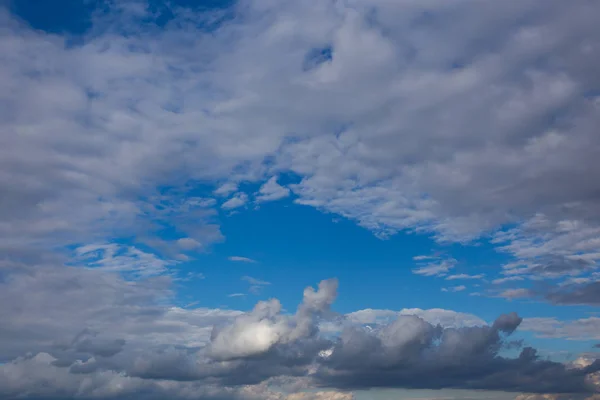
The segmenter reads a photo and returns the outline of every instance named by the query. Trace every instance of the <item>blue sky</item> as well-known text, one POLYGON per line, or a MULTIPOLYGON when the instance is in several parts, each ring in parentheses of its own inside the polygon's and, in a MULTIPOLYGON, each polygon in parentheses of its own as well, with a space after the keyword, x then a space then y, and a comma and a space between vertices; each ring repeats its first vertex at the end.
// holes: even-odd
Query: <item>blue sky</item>
POLYGON ((326 400, 408 398, 514 398, 533 400, 546 392, 581 400, 598 391, 598 369, 577 373, 599 356, 595 345, 600 342, 600 215, 597 196, 599 99, 600 31, 591 15, 600 10, 596 3, 515 1, 488 3, 467 0, 440 2, 238 0, 234 1, 9 1, 0 3, 0 105, 0 191, 6 194, 0 202, 0 316, 11 323, 0 330, 0 386, 9 387, 2 396, 124 398, 129 395, 208 399, 326 400), (49 388, 38 385, 51 377, 59 383, 49 388))

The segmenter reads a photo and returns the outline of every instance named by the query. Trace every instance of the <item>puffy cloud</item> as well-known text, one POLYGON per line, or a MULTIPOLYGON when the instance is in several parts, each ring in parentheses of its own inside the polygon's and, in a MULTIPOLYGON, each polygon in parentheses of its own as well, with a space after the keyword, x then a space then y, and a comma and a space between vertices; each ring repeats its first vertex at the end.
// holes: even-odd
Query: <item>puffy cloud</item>
MULTIPOLYGON (((284 314, 277 299, 260 302, 248 313, 224 310, 168 308, 158 304, 168 293, 166 283, 159 279, 130 282, 105 271, 62 267, 58 269, 42 269, 35 275, 14 276, 1 292, 3 297, 0 308, 4 323, 0 329, 0 346, 4 364, 0 366, 0 394, 5 397, 27 394, 31 397, 86 397, 120 398, 134 394, 151 398, 186 398, 198 388, 197 398, 217 399, 224 398, 285 398, 284 394, 255 392, 260 386, 277 379, 307 380, 304 387, 323 386, 345 391, 355 388, 374 387, 468 388, 528 391, 532 392, 591 391, 588 379, 597 369, 594 363, 571 369, 562 364, 538 359, 534 349, 524 348, 519 358, 505 358, 498 353, 509 343, 506 339, 522 322, 515 313, 499 316, 491 326, 470 316, 443 310, 408 309, 389 317, 367 330, 355 325, 345 325, 340 333, 320 331, 322 323, 340 318, 330 309, 338 291, 335 279, 321 282, 317 289, 307 288, 295 314, 284 314), (42 384, 50 379, 53 385, 42 384)), ((363 311, 347 317, 364 322, 368 315, 381 313, 363 311)), ((336 399, 349 397, 349 393, 329 394, 336 399)))
POLYGON ((278 184, 276 176, 270 178, 266 183, 261 186, 257 195, 256 196, 256 200, 260 202, 264 202, 278 200, 289 196, 291 194, 289 189, 278 184))
POLYGON ((321 382, 347 388, 380 387, 399 387, 426 388, 460 387, 545 392, 577 392, 595 389, 586 382, 586 376, 598 369, 595 365, 580 369, 569 370, 562 364, 539 360, 534 349, 525 347, 517 359, 504 358, 498 355, 504 335, 509 335, 520 325, 521 319, 514 313, 501 316, 490 326, 457 328, 443 328, 429 324, 415 316, 401 316, 394 322, 372 332, 356 329, 348 329, 342 333, 331 353, 325 356, 317 377, 321 382), (458 385, 459 376, 468 379, 458 385), (560 376, 561 382, 554 381, 556 373, 560 376))
POLYGON ((213 332, 209 353, 211 357, 224 360, 240 358, 265 353, 278 343, 289 343, 315 335, 318 330, 316 318, 322 313, 328 311, 336 295, 337 280, 321 281, 317 291, 310 287, 305 289, 303 301, 298 308, 297 313, 291 317, 281 316, 281 304, 275 299, 265 302, 259 302, 249 314, 237 318, 233 324, 213 332))

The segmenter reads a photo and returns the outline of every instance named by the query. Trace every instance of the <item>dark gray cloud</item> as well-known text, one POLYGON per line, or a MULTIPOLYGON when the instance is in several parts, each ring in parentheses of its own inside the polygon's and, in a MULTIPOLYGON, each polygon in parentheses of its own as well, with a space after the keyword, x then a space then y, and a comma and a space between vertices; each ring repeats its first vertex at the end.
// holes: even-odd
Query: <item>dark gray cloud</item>
MULTIPOLYGON (((161 306, 156 302, 168 295, 168 286, 161 280, 127 282, 116 275, 103 271, 61 267, 57 269, 43 269, 34 276, 14 276, 11 284, 2 291, 12 301, 0 303, 3 320, 0 343, 4 363, 0 368, 0 393, 4 397, 23 395, 33 398, 65 398, 80 397, 125 398, 136 395, 140 398, 188 398, 188 393, 203 387, 193 398, 253 398, 252 391, 263 390, 256 397, 267 396, 264 386, 279 379, 288 379, 305 387, 324 386, 344 391, 370 387, 457 388, 539 392, 589 392, 595 390, 587 377, 598 370, 597 363, 573 370, 560 363, 540 359, 533 348, 524 348, 517 358, 502 356, 503 349, 516 346, 509 338, 523 320, 514 313, 499 316, 491 325, 435 325, 415 315, 399 313, 390 321, 363 328, 348 318, 341 332, 321 332, 319 328, 324 322, 340 321, 340 316, 331 312, 330 307, 336 296, 337 281, 322 281, 317 289, 307 288, 295 314, 284 314, 277 299, 258 303, 251 312, 244 314, 227 310, 175 309, 161 306), (58 284, 63 296, 56 296, 58 284), (32 291, 21 290, 26 284, 32 291), (55 382, 49 386, 42 382, 55 382)), ((439 310, 428 316, 435 320, 439 310)), ((275 398, 284 395, 268 392, 275 398)))
POLYGON ((590 282, 577 285, 570 285, 550 290, 545 294, 545 298, 555 304, 568 304, 591 305, 596 306, 600 305, 600 282, 590 282))
POLYGON ((434 326, 415 316, 402 316, 390 324, 373 332, 357 329, 349 329, 342 333, 332 352, 322 363, 316 379, 322 384, 345 388, 392 387, 431 388, 462 388, 535 392, 571 392, 594 391, 594 387, 587 382, 586 374, 597 371, 598 365, 594 365, 588 370, 568 370, 565 365, 539 358, 535 349, 528 347, 524 348, 516 359, 503 357, 499 354, 503 346, 511 344, 503 338, 511 333, 521 324, 521 319, 514 313, 500 316, 491 326, 454 328, 443 328, 434 326))

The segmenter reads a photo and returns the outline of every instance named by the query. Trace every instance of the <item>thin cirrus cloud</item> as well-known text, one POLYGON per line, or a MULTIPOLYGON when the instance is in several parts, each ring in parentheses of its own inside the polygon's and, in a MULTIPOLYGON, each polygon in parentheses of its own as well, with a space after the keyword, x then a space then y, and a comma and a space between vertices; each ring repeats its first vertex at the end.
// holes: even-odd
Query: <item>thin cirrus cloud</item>
POLYGON ((470 275, 468 274, 458 274, 454 275, 450 275, 445 278, 447 280, 479 280, 484 278, 486 276, 483 274, 470 275))
POLYGON ((239 256, 231 256, 227 258, 229 259, 227 260, 235 262, 252 263, 257 263, 257 261, 253 259, 247 257, 239 256))

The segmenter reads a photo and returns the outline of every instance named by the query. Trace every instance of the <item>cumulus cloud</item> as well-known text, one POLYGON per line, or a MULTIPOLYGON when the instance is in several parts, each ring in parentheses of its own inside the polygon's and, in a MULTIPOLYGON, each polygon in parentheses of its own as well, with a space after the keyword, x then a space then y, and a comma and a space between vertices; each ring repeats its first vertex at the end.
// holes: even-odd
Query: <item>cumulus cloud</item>
POLYGON ((265 353, 278 343, 289 343, 315 334, 317 330, 315 317, 328 310, 336 295, 337 281, 333 280, 320 282, 318 291, 308 287, 304 293, 304 298, 295 315, 289 319, 281 315, 281 306, 278 300, 274 299, 267 302, 259 302, 249 314, 237 318, 235 323, 213 333, 210 350, 211 357, 222 359, 230 359, 241 358, 253 355, 265 353))
POLYGON ((89 397, 118 398, 135 393, 139 396, 181 398, 201 387, 195 398, 255 398, 286 395, 258 391, 261 386, 275 379, 307 380, 305 387, 328 387, 343 391, 319 395, 346 399, 350 389, 368 387, 413 387, 432 388, 453 387, 541 392, 586 392, 594 389, 586 381, 588 375, 597 372, 596 363, 572 369, 562 364, 539 359, 533 349, 525 347, 518 358, 506 358, 498 354, 505 345, 511 345, 507 338, 522 322, 515 313, 502 315, 489 326, 475 317, 446 310, 407 309, 393 315, 366 310, 346 317, 363 323, 374 316, 378 323, 366 330, 361 324, 346 325, 337 334, 319 330, 324 322, 338 320, 340 316, 330 310, 337 293, 337 280, 322 281, 317 288, 307 287, 295 314, 284 314, 277 299, 260 302, 249 313, 227 310, 169 308, 159 304, 169 292, 165 282, 139 281, 133 284, 111 273, 84 269, 61 269, 44 271, 50 275, 21 277, 1 289, 0 310, 5 322, 0 329, 3 363, 0 368, 0 394, 11 397, 28 393, 31 398, 56 397, 89 397), (21 300, 17 303, 5 302, 6 298, 21 300), (54 296, 59 286, 64 296, 54 296), (21 290, 24 284, 32 291, 21 290), (50 379, 53 385, 42 384, 50 379), (21 304, 18 309, 10 304, 21 304), (377 320, 382 313, 386 318, 377 320))

